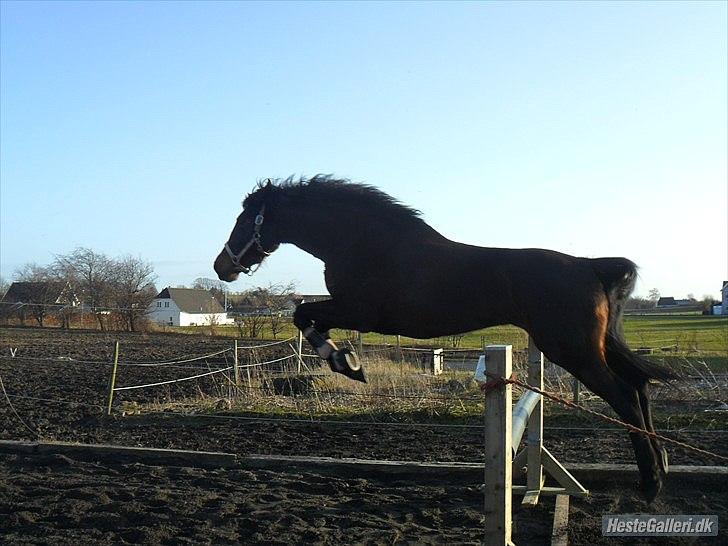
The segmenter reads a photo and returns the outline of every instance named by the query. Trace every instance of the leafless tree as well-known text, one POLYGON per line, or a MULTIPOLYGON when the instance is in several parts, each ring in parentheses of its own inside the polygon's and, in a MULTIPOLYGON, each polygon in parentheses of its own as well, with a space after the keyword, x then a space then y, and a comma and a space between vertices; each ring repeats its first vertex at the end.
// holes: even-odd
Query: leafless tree
POLYGON ((35 319, 39 326, 43 327, 45 319, 53 309, 53 305, 57 303, 62 288, 61 283, 57 282, 50 268, 33 263, 28 263, 15 271, 15 280, 19 282, 30 283, 23 301, 17 308, 17 315, 23 325, 28 314, 35 319))
POLYGON ((255 340, 261 333, 267 317, 263 314, 253 313, 242 317, 242 327, 238 329, 245 334, 243 337, 248 337, 255 340))
POLYGON ((286 284, 269 284, 267 289, 268 297, 268 308, 270 328, 274 339, 277 339, 278 334, 282 332, 284 327, 290 320, 290 311, 292 308, 292 299, 295 292, 295 286, 293 282, 286 284))
POLYGON ((79 247, 69 254, 57 256, 52 266, 58 276, 64 278, 86 306, 90 308, 102 330, 107 329, 104 320, 108 313, 107 309, 110 305, 112 297, 111 285, 113 261, 103 254, 87 248, 79 247))
POLYGON ((656 300, 652 300, 636 296, 628 298, 625 305, 625 309, 630 311, 653 309, 655 305, 656 300))
POLYGON ((295 289, 295 283, 281 284, 270 283, 267 287, 257 287, 246 292, 245 297, 256 310, 256 315, 261 315, 266 317, 274 338, 283 331, 284 325, 290 320, 288 317, 292 304, 291 303, 295 289))
POLYGON ((6 294, 9 288, 11 283, 4 278, 4 277, 0 276, 0 300, 6 294))
POLYGON ((206 290, 212 293, 216 300, 224 307, 225 303, 226 288, 224 282, 219 280, 203 277, 198 277, 193 283, 192 288, 206 290))
POLYGON ((136 331, 142 318, 148 313, 149 307, 157 292, 154 282, 156 278, 152 264, 129 255, 112 261, 109 274, 110 286, 110 300, 117 308, 125 328, 131 331, 136 331))

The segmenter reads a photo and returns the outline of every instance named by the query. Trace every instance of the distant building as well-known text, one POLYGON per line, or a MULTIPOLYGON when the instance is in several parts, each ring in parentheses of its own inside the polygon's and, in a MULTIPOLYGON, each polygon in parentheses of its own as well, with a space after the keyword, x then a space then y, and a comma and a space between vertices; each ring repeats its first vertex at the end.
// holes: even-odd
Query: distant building
POLYGON ((728 281, 723 281, 722 290, 721 288, 722 297, 721 314, 728 315, 728 281))
POLYGON ((173 326, 194 326, 234 324, 233 319, 229 318, 222 306, 209 291, 200 289, 178 288, 167 287, 158 294, 150 305, 148 318, 155 323, 173 326))
POLYGON ((27 318, 32 317, 42 326, 46 317, 51 314, 61 317, 63 327, 68 326, 69 314, 80 310, 80 302, 73 293, 68 282, 50 281, 22 281, 20 282, 13 282, 0 301, 0 316, 4 320, 17 317, 24 325, 27 318))
POLYGON ((673 297, 660 297, 657 302, 656 307, 659 308, 671 308, 692 306, 696 304, 696 302, 692 300, 688 299, 679 299, 677 300, 673 297))
POLYGON ((295 298, 296 304, 307 303, 311 303, 329 300, 333 298, 327 294, 319 294, 317 295, 300 295, 295 298))
POLYGON ((40 304, 60 307, 65 305, 76 306, 80 302, 73 296, 67 283, 54 281, 35 281, 33 282, 13 282, 2 298, 2 303, 15 305, 28 304, 40 304))

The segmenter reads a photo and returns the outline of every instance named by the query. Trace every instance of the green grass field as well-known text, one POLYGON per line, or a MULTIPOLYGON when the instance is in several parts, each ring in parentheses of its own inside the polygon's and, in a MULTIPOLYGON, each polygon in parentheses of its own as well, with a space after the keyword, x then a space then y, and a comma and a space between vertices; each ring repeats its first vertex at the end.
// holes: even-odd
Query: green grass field
MULTIPOLYGON (((712 356, 728 358, 728 317, 721 317, 694 315, 680 315, 676 316, 626 316, 624 322, 625 335, 631 348, 652 348, 656 354, 665 355, 671 354, 712 356)), ((402 346, 434 346, 448 348, 478 348, 484 344, 512 344, 517 350, 527 347, 527 334, 517 327, 507 325, 478 330, 464 335, 423 340, 402 338, 402 346)), ((395 344, 395 337, 376 334, 364 334, 363 338, 364 344, 395 344)), ((217 326, 213 328, 216 335, 239 336, 238 328, 217 326)), ((283 332, 278 335, 277 339, 284 339, 298 334, 292 324, 287 324, 283 332)), ((354 339, 355 333, 344 331, 333 331, 334 339, 354 339)), ((191 333, 210 331, 210 327, 190 327, 177 329, 191 333)), ((260 340, 273 340, 270 330, 263 330, 260 340)))

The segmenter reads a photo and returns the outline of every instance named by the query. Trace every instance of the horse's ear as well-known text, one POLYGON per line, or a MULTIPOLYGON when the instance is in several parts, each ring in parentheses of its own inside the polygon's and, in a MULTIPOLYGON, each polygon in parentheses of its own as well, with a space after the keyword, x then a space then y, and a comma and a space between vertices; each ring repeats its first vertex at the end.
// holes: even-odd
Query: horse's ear
POLYGON ((272 179, 268 178, 263 182, 262 187, 262 198, 264 202, 269 202, 273 199, 276 186, 273 183, 272 179))
POLYGON ((265 195, 269 194, 271 191, 273 187, 272 179, 270 178, 266 178, 259 186, 262 190, 265 195))

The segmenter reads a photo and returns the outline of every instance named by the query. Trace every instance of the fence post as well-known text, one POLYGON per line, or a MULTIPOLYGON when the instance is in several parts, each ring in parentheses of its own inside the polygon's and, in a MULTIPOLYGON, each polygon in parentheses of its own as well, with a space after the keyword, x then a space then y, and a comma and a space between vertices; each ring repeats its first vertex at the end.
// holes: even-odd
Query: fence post
POLYGON ((443 348, 432 349, 431 374, 437 376, 443 373, 443 348))
POLYGON ((111 414, 115 382, 118 364, 119 350, 119 341, 116 341, 115 343, 113 364, 111 376, 109 384, 109 388, 107 410, 107 416, 111 414))
POLYGON ((580 383, 577 378, 573 377, 572 380, 572 394, 573 402, 577 404, 580 402, 580 383))
POLYGON ((395 360, 396 362, 400 362, 404 359, 403 358, 401 347, 401 337, 400 335, 396 335, 396 349, 395 360))
POLYGON ((234 358, 233 362, 234 372, 234 380, 236 386, 240 386, 239 362, 238 349, 238 341, 236 338, 234 341, 234 358))
MULTIPOLYGON (((511 546, 512 500, 512 384, 503 384, 485 392, 485 543, 494 546, 511 546)), ((485 348, 485 366, 489 381, 495 378, 510 378, 512 371, 512 345, 492 345, 485 348)))
POLYGON ((363 355, 363 337, 361 332, 357 332, 357 351, 359 356, 362 357, 363 355))
POLYGON ((299 374, 302 372, 302 353, 303 339, 303 335, 301 330, 299 329, 297 339, 297 357, 298 355, 297 364, 297 370, 299 374))
MULTIPOLYGON (((540 492, 544 481, 541 457, 543 442, 542 434, 543 428, 543 400, 540 396, 538 401, 530 416, 527 431, 527 491, 540 492)), ((543 374, 544 358, 542 353, 536 346, 533 340, 529 335, 528 344, 528 384, 543 390, 544 386, 543 374)), ((533 504, 538 501, 538 493, 534 493, 533 504)))

